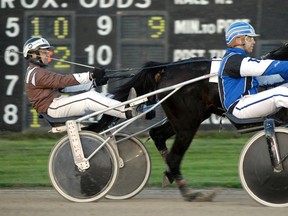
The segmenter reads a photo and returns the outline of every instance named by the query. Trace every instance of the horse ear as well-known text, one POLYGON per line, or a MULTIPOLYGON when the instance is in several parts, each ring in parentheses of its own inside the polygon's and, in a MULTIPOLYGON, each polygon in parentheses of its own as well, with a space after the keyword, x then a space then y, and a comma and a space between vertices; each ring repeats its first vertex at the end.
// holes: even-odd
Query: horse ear
POLYGON ((164 69, 162 69, 162 70, 157 72, 154 76, 154 78, 157 84, 159 82, 161 78, 161 74, 164 73, 164 69))
POLYGON ((161 73, 159 72, 155 74, 154 78, 157 84, 160 80, 161 78, 161 73))

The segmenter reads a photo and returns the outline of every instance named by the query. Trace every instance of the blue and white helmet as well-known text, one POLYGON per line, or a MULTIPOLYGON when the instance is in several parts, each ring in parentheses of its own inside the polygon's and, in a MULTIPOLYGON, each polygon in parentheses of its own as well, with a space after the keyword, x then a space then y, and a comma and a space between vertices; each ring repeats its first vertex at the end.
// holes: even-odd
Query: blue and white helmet
POLYGON ((241 36, 245 35, 253 37, 259 36, 259 34, 256 34, 254 29, 249 23, 243 22, 235 22, 231 24, 226 30, 225 36, 226 40, 226 44, 230 44, 235 37, 241 36))
POLYGON ((45 38, 35 37, 37 38, 31 38, 26 41, 23 47, 23 55, 25 58, 29 58, 29 54, 37 51, 41 48, 45 49, 49 49, 53 48, 45 38))

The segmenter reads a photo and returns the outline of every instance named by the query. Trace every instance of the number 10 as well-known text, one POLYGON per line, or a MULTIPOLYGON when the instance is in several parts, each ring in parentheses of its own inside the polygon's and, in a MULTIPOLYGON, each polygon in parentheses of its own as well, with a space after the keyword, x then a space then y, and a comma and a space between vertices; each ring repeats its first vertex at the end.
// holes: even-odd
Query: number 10
MULTIPOLYGON (((69 34, 69 21, 64 17, 56 17, 58 18, 54 19, 53 26, 53 30, 54 36, 58 38, 59 39, 65 39, 69 34)), ((33 33, 32 37, 42 37, 40 33, 40 18, 38 17, 34 17, 31 22, 33 26, 33 33)), ((43 24, 46 25, 46 24, 47 23, 43 24)))
MULTIPOLYGON (((106 45, 101 45, 97 50, 96 55, 97 63, 101 65, 107 65, 111 63, 113 56, 112 50, 110 46, 106 45)), ((88 64, 91 65, 95 65, 95 47, 94 45, 90 45, 84 49, 88 54, 88 64)))

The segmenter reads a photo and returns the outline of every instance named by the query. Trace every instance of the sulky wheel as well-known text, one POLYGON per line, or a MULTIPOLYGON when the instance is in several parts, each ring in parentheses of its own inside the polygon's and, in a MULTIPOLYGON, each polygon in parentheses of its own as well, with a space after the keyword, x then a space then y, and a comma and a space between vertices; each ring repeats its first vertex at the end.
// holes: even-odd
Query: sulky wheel
MULTIPOLYGON (((264 205, 274 207, 284 207, 288 206, 288 159, 285 159, 282 164, 284 170, 278 173, 273 171, 273 169, 269 154, 268 147, 266 140, 264 130, 254 135, 247 143, 244 147, 241 153, 239 163, 239 174, 242 186, 247 191, 250 196, 258 202, 264 205)), ((275 132, 279 147, 280 154, 281 158, 285 158, 288 152, 288 129, 282 128, 276 128, 275 132)))
MULTIPOLYGON (((78 167, 75 165, 72 153, 68 136, 65 136, 58 141, 51 153, 49 159, 49 176, 53 186, 62 196, 69 200, 76 202, 86 202, 95 201, 105 196, 112 187, 117 177, 118 171, 118 161, 114 150, 108 143, 105 145, 89 160, 90 166, 87 170, 79 171, 78 167)), ((87 158, 103 143, 104 139, 95 133, 87 131, 81 131, 79 134, 85 158, 87 158)))
POLYGON ((108 193, 107 198, 112 199, 127 199, 132 197, 138 194, 143 188, 146 184, 149 179, 151 171, 151 160, 146 148, 142 142, 138 139, 134 137, 129 137, 131 138, 126 139, 129 135, 122 133, 117 133, 115 136, 119 153, 119 156, 123 159, 124 166, 119 168, 119 172, 118 177, 112 189, 108 193))

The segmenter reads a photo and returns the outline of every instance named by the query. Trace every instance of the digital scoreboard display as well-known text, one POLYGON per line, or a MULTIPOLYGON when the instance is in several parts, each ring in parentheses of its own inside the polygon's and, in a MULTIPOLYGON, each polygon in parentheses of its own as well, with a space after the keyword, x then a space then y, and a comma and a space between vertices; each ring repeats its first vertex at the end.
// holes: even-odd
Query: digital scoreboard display
MULTIPOLYGON (((44 16, 42 12, 25 12, 25 18, 26 22, 25 24, 27 32, 26 34, 26 38, 33 37, 42 37, 48 40, 50 44, 55 47, 50 53, 51 57, 57 56, 61 60, 72 61, 74 60, 72 56, 73 51, 73 47, 74 29, 74 12, 67 12, 63 11, 61 14, 57 15, 53 12, 46 12, 44 16)), ((69 72, 69 70, 73 69, 73 65, 66 63, 62 61, 50 61, 49 66, 54 69, 60 72, 69 72)))
MULTIPOLYGON (((102 66, 109 69, 138 68, 148 61, 156 61, 160 62, 175 61, 192 57, 222 57, 226 48, 224 36, 225 28, 236 20, 249 22, 256 28, 256 32, 262 34, 255 48, 255 54, 259 55, 286 40, 287 31, 285 19, 287 8, 283 7, 283 1, 277 0, 273 1, 265 0, 260 1, 212 0, 79 0, 72 1, 61 0, 0 0, 0 7, 0 36, 1 40, 0 67, 0 131, 20 131, 24 129, 41 127, 43 123, 39 121, 37 113, 31 108, 24 91, 24 78, 26 71, 27 63, 21 54, 14 52, 22 52, 23 46, 26 40, 32 37, 45 37, 55 49, 50 53, 52 58, 69 61, 92 66, 102 66)), ((49 70, 61 73, 69 73, 86 71, 90 69, 51 59, 49 70)))

